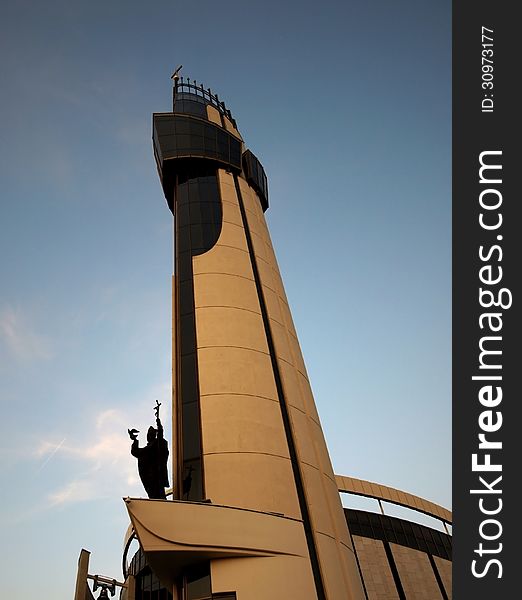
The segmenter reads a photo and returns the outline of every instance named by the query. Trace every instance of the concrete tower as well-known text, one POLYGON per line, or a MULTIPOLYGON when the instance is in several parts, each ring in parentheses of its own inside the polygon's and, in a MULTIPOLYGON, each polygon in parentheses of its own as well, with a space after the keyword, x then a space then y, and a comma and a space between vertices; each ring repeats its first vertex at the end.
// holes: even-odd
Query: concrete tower
MULTIPOLYGON (((153 114, 154 153, 165 197, 174 219, 173 340, 173 501, 127 499, 127 510, 152 576, 178 600, 214 599, 265 600, 363 600, 364 593, 337 486, 265 219, 268 202, 267 178, 259 159, 246 147, 231 114, 219 97, 195 82, 174 78, 173 112, 153 114)), ((144 584, 136 579, 136 596, 144 584)))

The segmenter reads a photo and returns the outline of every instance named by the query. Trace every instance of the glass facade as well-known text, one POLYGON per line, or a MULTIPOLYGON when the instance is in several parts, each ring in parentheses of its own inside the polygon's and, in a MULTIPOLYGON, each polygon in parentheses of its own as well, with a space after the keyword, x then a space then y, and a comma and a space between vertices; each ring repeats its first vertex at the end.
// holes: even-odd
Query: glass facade
MULTIPOLYGON (((208 88, 206 90, 201 83, 199 84, 194 80, 191 82, 190 78, 185 79, 182 77, 174 80, 173 99, 173 112, 178 113, 186 113, 199 115, 203 112, 200 106, 211 106, 217 110, 224 116, 230 120, 234 127, 236 127, 236 123, 230 111, 222 100, 208 88)), ((207 114, 205 109, 204 116, 206 118, 207 114)))
POLYGON ((143 551, 140 549, 135 554, 129 566, 129 573, 135 576, 136 580, 136 600, 172 600, 173 596, 167 589, 162 586, 159 580, 147 564, 143 551))
POLYGON ((178 374, 178 411, 180 428, 178 435, 182 457, 182 471, 180 475, 182 486, 179 495, 180 499, 198 501, 204 499, 201 447, 201 435, 196 336, 192 257, 206 252, 215 245, 221 232, 222 210, 218 182, 215 169, 198 167, 197 171, 190 170, 178 176, 175 192, 176 271, 178 284, 177 295, 179 321, 178 330, 180 366, 178 374))
POLYGON ((185 113, 195 115, 205 119, 207 119, 207 111, 206 107, 209 102, 203 96, 199 96, 195 94, 183 92, 180 92, 176 94, 174 102, 174 113, 185 113))
MULTIPOLYGON (((222 592, 213 594, 211 589, 210 566, 208 561, 187 568, 179 580, 179 600, 237 600, 236 592, 222 592)), ((162 586, 159 580, 149 566, 141 548, 135 554, 129 566, 129 573, 134 575, 136 579, 136 600, 173 600, 172 593, 162 586)))
POLYGON ((263 210, 265 212, 268 208, 268 181, 263 167, 258 159, 250 150, 246 150, 243 154, 242 161, 245 177, 248 182, 256 191, 260 197, 263 210))
POLYGON ((212 591, 211 593, 210 567, 209 563, 203 563, 187 570, 184 576, 184 600, 211 600, 212 591))
POLYGON ((391 516, 350 509, 344 509, 345 516, 352 535, 366 537, 399 544, 436 556, 446 559, 451 561, 452 549, 452 537, 444 533, 425 526, 391 516))
POLYGON ((237 170, 241 170, 241 142, 232 135, 217 125, 196 117, 173 114, 155 114, 154 119, 153 141, 156 157, 161 169, 162 161, 177 158, 188 157, 212 159, 237 170))

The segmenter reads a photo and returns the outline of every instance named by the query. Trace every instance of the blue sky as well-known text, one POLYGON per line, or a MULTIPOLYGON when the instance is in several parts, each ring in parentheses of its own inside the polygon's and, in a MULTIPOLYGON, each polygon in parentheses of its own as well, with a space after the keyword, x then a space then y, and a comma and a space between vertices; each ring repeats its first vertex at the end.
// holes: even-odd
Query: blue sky
POLYGON ((450 361, 451 357, 450 216, 451 111, 450 98, 450 3, 432 0, 291 2, 152 2, 80 0, 6 0, 0 12, 0 165, 2 188, 0 211, 0 355, 2 512, 0 526, 6 552, 1 564, 0 593, 14 600, 26 598, 31 581, 37 581, 42 599, 65 600, 72 597, 77 557, 82 546, 92 551, 91 571, 120 578, 121 545, 127 522, 122 496, 142 494, 125 430, 132 425, 144 431, 151 421, 156 397, 167 407, 170 385, 170 276, 172 269, 172 226, 154 165, 151 143, 151 113, 170 110, 170 73, 181 63, 184 75, 199 80, 226 100, 250 149, 261 159, 269 179, 270 206, 267 219, 336 472, 399 487, 450 507, 450 361))

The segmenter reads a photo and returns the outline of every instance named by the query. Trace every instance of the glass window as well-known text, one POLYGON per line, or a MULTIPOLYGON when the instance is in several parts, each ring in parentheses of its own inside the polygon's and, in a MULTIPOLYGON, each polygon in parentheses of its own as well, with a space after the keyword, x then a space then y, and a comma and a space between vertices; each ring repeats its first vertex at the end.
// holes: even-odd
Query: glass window
POLYGON ((212 240, 216 239, 216 226, 212 223, 203 223, 201 226, 202 240, 202 244, 203 248, 208 245, 212 242, 212 240))
POLYGON ((186 251, 182 253, 178 247, 179 257, 177 263, 177 267, 179 279, 181 281, 192 278, 192 265, 190 251, 186 251))
POLYGON ((190 226, 191 236, 191 247, 193 250, 198 249, 203 249, 203 240, 201 228, 201 222, 197 222, 190 226))
POLYGON ((184 252, 189 251, 191 246, 190 243, 190 231, 189 226, 184 226, 179 229, 178 234, 178 250, 180 253, 184 252))
POLYGON ((199 135, 192 135, 191 138, 191 148, 194 153, 200 155, 204 153, 205 149, 204 141, 204 137, 199 135))
POLYGON ((182 416, 183 434, 183 453, 184 459, 188 461, 200 458, 200 454, 199 415, 199 407, 198 402, 193 402, 189 404, 183 404, 182 416))
POLYGON ((180 311, 180 315, 184 315, 189 313, 193 313, 194 309, 193 286, 191 280, 186 280, 179 283, 179 295, 180 311))
POLYGON ((177 210, 176 215, 179 222, 181 224, 187 223, 189 219, 189 207, 188 203, 184 202, 186 203, 179 203, 177 207, 177 210))
POLYGON ((186 354, 181 357, 181 399, 182 403, 197 402, 197 378, 196 355, 195 353, 191 354, 186 354))
POLYGON ((177 143, 178 139, 176 135, 166 135, 161 137, 161 150, 163 154, 171 153, 176 151, 178 145, 177 143))
POLYGON ((163 116, 158 116, 154 118, 154 125, 158 136, 168 134, 173 132, 174 124, 176 121, 175 117, 170 117, 162 115, 163 116))
POLYGON ((200 136, 202 137, 207 134, 205 133, 207 128, 202 122, 195 120, 191 120, 189 125, 190 129, 190 134, 194 136, 200 136))
POLYGON ((210 563, 205 563, 187 570, 185 577, 186 600, 196 600, 211 599, 210 563))
POLYGON ((190 132, 190 120, 179 117, 177 117, 175 123, 175 129, 176 135, 183 134, 189 134, 190 132))
POLYGON ((180 328, 181 354, 190 354, 194 353, 196 349, 195 338, 195 327, 194 312, 181 316, 180 317, 180 328))
POLYGON ((221 229, 222 213, 221 201, 215 167, 211 167, 200 161, 190 164, 185 172, 178 175, 176 197, 176 229, 177 243, 176 268, 179 275, 178 300, 180 307, 179 332, 181 355, 181 367, 179 391, 181 403, 180 419, 183 459, 183 468, 181 497, 185 500, 203 500, 203 488, 201 458, 201 443, 199 398, 198 393, 194 295, 192 273, 192 257, 207 251, 216 243, 221 229))
POLYGON ((190 148, 191 144, 191 138, 190 134, 180 134, 178 135, 177 136, 177 145, 178 149, 186 148, 190 148))
POLYGON ((263 210, 268 209, 268 187, 266 175, 262 166, 258 159, 248 150, 243 153, 243 167, 247 181, 250 183, 259 194, 263 210))
MULTIPOLYGON (((190 223, 193 224, 201 222, 202 202, 195 202, 193 201, 189 204, 190 208, 190 223)), ((198 194, 201 196, 201 187, 198 194)))
POLYGON ((202 117, 207 118, 206 106, 197 101, 185 99, 176 99, 174 107, 174 112, 185 113, 191 114, 202 117))
POLYGON ((199 501, 203 499, 201 463, 201 458, 191 460, 185 460, 183 464, 183 480, 182 484, 183 494, 182 496, 183 500, 199 501))

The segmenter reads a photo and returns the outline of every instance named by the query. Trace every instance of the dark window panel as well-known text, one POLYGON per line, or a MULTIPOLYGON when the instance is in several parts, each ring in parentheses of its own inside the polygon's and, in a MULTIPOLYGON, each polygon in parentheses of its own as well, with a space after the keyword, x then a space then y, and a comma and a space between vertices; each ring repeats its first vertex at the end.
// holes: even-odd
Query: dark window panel
POLYGON ((191 143, 191 136, 188 134, 180 134, 178 135, 177 136, 177 144, 178 148, 190 148, 192 144, 191 143))
MULTIPOLYGON (((165 115, 155 115, 154 120, 154 143, 156 147, 156 153, 159 158, 159 168, 163 172, 169 169, 178 170, 177 163, 170 162, 171 167, 167 169, 163 161, 177 157, 192 156, 216 159, 239 170, 241 169, 241 146, 240 142, 216 124, 208 122, 205 114, 205 121, 177 115, 167 121, 165 115)), ((205 106, 201 105, 201 109, 205 110, 205 106)), ((182 104, 185 108, 186 101, 182 104)))
POLYGON ((218 130, 216 126, 207 124, 204 127, 204 133, 205 137, 210 138, 216 139, 217 133, 218 130))
POLYGON ((175 135, 166 135, 161 137, 158 141, 159 149, 161 153, 165 153, 173 152, 177 149, 178 145, 178 137, 175 135))
POLYGON ((188 202, 188 188, 186 185, 182 184, 176 188, 176 203, 179 204, 183 204, 188 202))
POLYGON ((185 252, 179 254, 177 264, 179 281, 183 281, 192 278, 192 258, 189 250, 185 252))
POLYGON ((195 248, 202 249, 203 247, 203 238, 202 231, 200 222, 195 224, 191 225, 190 230, 191 241, 191 245, 192 249, 197 249, 195 248))
POLYGON ((200 202, 194 201, 189 203, 190 209, 190 220, 191 224, 200 223, 202 219, 202 203, 200 202))
POLYGON ((171 132, 177 120, 173 117, 166 117, 164 116, 160 119, 154 119, 154 128, 157 136, 165 135, 171 132))
POLYGON ((196 354, 191 354, 183 355, 181 359, 181 399, 183 403, 197 402, 198 398, 197 393, 197 377, 196 354))
POLYGON ((187 119, 177 118, 176 122, 175 123, 175 129, 176 135, 181 134, 189 134, 190 132, 190 121, 187 119))
POLYGON ((194 600, 211 599, 210 567, 209 563, 204 563, 187 570, 185 576, 185 584, 187 600, 194 600))
POLYGON ((199 136, 193 135, 195 136, 191 136, 191 149, 195 155, 202 155, 205 151, 204 139, 203 136, 199 136))
POLYGON ((190 237, 190 226, 184 226, 179 228, 178 233, 178 238, 177 243, 178 251, 181 253, 190 251, 191 246, 190 237))
POLYGON ((367 525, 361 525, 360 528, 360 533, 362 536, 374 538, 373 528, 367 525))
POLYGON ((199 406, 197 401, 189 404, 183 404, 182 416, 183 434, 183 455, 185 460, 192 460, 200 458, 200 443, 199 414, 199 406))
POLYGON ((180 329, 181 353, 182 355, 194 353, 196 349, 195 330, 195 321, 193 312, 180 317, 180 329))
POLYGON ((196 120, 191 120, 190 123, 190 134, 193 136, 199 136, 203 137, 205 135, 206 129, 204 123, 196 120))
POLYGON ((177 222, 179 228, 185 226, 189 224, 189 203, 185 202, 178 205, 176 216, 177 222))
POLYGON ((193 286, 191 280, 186 280, 179 283, 179 296, 180 314, 183 315, 194 312, 194 303, 193 286))
POLYGON ((451 560, 451 536, 423 525, 416 524, 395 517, 351 509, 345 509, 345 516, 351 531, 353 535, 361 535, 390 542, 394 542, 451 560), (365 521, 372 525, 360 524, 365 521))
POLYGON ((203 499, 202 484, 201 459, 192 460, 185 460, 183 466, 183 499, 195 501, 203 499))
MULTIPOLYGON (((214 220, 214 207, 212 202, 205 201, 199 203, 198 208, 198 222, 202 224, 205 223, 212 223, 214 220)), ((208 192, 208 188, 204 191, 208 192)))

